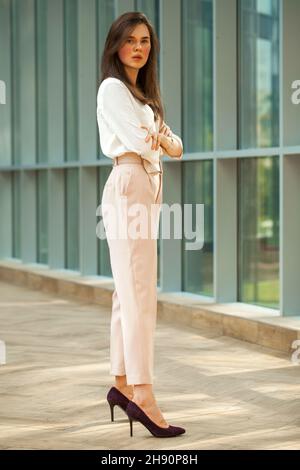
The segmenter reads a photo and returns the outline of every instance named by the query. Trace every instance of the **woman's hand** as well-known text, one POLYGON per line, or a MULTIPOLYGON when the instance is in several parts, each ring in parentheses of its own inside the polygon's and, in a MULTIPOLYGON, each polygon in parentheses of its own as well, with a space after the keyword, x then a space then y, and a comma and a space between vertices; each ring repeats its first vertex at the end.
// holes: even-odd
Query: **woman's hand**
POLYGON ((172 132, 169 126, 167 126, 167 125, 163 120, 163 122, 159 130, 159 132, 165 135, 170 136, 172 135, 172 132))
POLYGON ((169 140, 165 137, 171 137, 173 134, 169 126, 163 121, 163 122, 159 130, 159 132, 161 135, 161 144, 160 144, 163 150, 167 153, 167 149, 169 144, 169 140))
POLYGON ((145 137, 145 141, 148 142, 151 137, 152 139, 152 145, 151 149, 154 150, 158 150, 160 146, 161 142, 161 134, 156 132, 151 132, 149 127, 142 125, 139 127, 146 129, 147 131, 147 136, 145 137))
POLYGON ((146 129, 148 133, 145 139, 147 143, 151 137, 152 139, 152 145, 151 149, 154 150, 158 150, 160 146, 164 149, 168 146, 169 141, 166 137, 172 135, 172 131, 171 131, 169 126, 168 126, 163 122, 162 126, 160 127, 159 132, 151 132, 149 128, 147 126, 141 125, 141 129, 142 128, 146 129))

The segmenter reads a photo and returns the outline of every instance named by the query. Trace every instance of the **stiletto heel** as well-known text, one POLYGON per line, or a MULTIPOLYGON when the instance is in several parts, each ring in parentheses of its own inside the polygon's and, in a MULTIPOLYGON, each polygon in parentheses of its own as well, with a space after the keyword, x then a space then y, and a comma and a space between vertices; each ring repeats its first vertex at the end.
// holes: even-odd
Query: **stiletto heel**
POLYGON ((132 438, 133 434, 133 423, 132 425, 133 421, 129 418, 130 426, 130 435, 132 438))
POLYGON ((150 431, 153 436, 158 437, 174 437, 181 434, 185 433, 185 429, 181 427, 173 426, 169 425, 169 427, 167 428, 160 427, 151 420, 138 405, 131 401, 130 400, 126 409, 126 413, 128 416, 130 423, 130 427, 131 435, 132 437, 132 421, 138 421, 146 427, 150 431))
POLYGON ((110 406, 111 416, 111 420, 113 423, 114 419, 114 405, 113 403, 108 401, 108 402, 110 406))
POLYGON ((121 392, 115 387, 112 387, 109 391, 107 395, 107 400, 109 404, 111 413, 111 420, 113 423, 114 419, 114 407, 115 405, 119 406, 126 414, 126 408, 130 400, 121 392))

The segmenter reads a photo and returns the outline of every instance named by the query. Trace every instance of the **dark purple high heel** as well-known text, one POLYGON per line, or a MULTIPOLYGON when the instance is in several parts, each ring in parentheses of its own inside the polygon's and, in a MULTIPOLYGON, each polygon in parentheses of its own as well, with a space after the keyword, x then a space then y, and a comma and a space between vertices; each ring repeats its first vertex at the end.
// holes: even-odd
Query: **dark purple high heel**
POLYGON ((137 404, 129 400, 126 410, 126 414, 128 415, 130 424, 130 432, 131 438, 133 435, 133 427, 132 425, 133 421, 138 421, 142 424, 151 432, 153 436, 158 437, 174 437, 181 434, 185 433, 185 429, 183 428, 169 425, 169 428, 164 428, 157 425, 152 421, 137 404))
POLYGON ((111 420, 113 423, 114 419, 114 407, 115 405, 119 406, 126 414, 126 408, 130 400, 121 392, 115 387, 113 386, 109 391, 107 395, 107 400, 110 406, 111 414, 111 420))

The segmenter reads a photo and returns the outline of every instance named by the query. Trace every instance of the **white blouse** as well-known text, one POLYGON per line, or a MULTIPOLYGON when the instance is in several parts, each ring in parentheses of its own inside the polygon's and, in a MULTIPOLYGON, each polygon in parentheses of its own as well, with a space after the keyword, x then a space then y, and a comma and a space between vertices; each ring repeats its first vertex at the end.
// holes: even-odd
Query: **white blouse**
MULTIPOLYGON (((100 143, 103 154, 110 158, 113 158, 127 152, 135 152, 150 162, 159 170, 159 157, 165 153, 161 147, 157 150, 151 150, 152 142, 151 137, 146 143, 147 130, 139 126, 143 125, 153 131, 159 132, 159 124, 160 120, 154 121, 154 112, 148 104, 143 105, 140 101, 135 98, 125 84, 120 80, 114 77, 108 77, 102 81, 99 87, 97 95, 97 119, 100 139, 100 143)), ((173 137, 179 141, 183 149, 182 139, 173 133, 173 137)), ((180 156, 171 158, 181 159, 183 155, 183 150, 180 156)))

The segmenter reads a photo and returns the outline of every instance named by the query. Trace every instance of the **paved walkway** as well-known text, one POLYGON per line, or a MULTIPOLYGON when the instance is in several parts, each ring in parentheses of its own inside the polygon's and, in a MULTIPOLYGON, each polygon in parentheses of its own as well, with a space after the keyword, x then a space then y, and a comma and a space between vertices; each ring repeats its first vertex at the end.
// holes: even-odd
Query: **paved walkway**
POLYGON ((105 396, 114 379, 109 374, 109 335, 110 311, 98 305, 83 303, 0 282, 0 339, 5 341, 7 349, 7 364, 0 367, 0 449, 171 449, 175 450, 212 449, 300 449, 300 365, 293 364, 288 356, 255 345, 219 335, 211 330, 178 329, 167 324, 158 323, 156 333, 155 364, 155 381, 154 388, 159 406, 170 424, 185 426, 187 432, 183 436, 167 439, 154 438, 140 423, 134 423, 132 439, 127 418, 120 408, 115 408, 115 423, 110 423, 110 412, 105 396))

